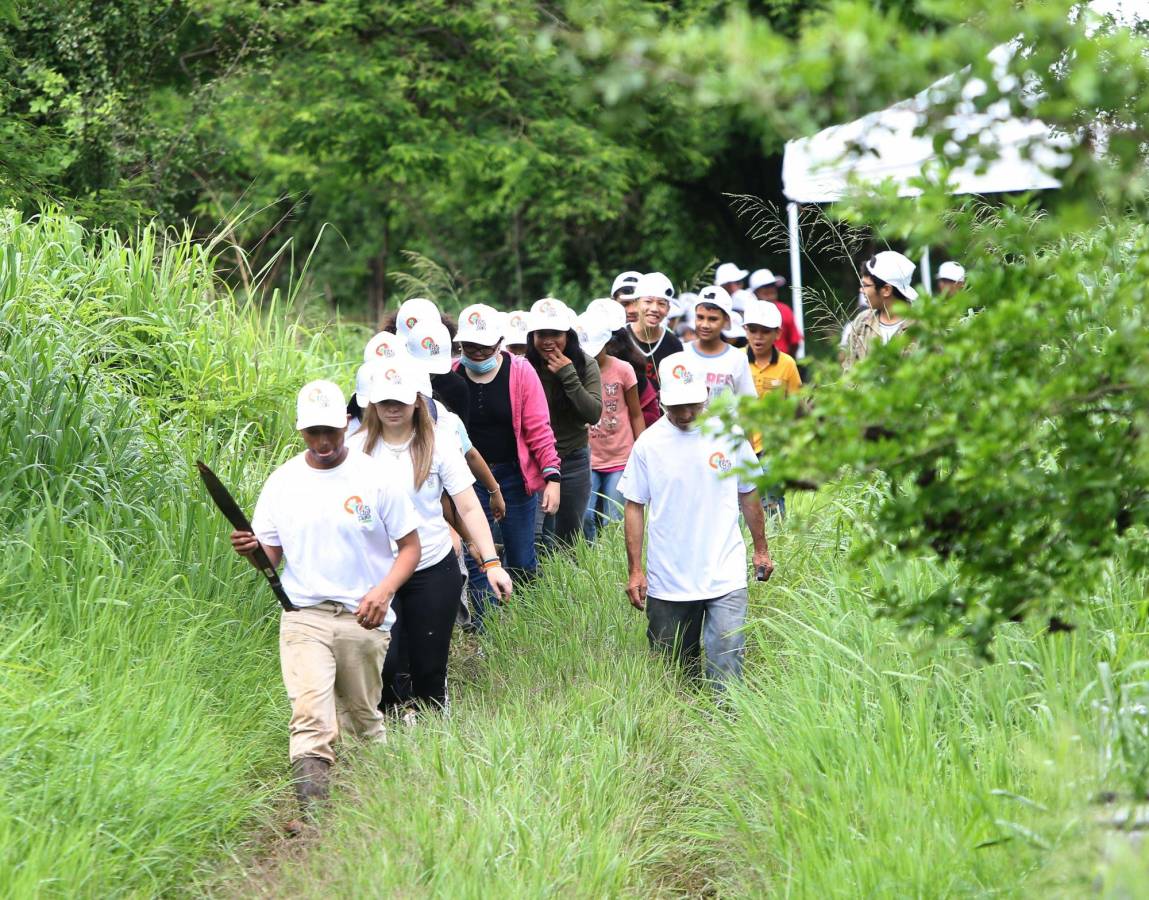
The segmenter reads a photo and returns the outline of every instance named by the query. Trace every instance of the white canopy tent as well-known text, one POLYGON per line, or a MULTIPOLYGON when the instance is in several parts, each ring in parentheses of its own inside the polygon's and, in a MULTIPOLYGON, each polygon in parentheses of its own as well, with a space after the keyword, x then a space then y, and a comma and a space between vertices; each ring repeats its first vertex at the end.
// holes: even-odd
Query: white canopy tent
MULTIPOLYGON (((892 181, 902 197, 914 197, 921 192, 909 182, 937 168, 932 134, 915 135, 933 106, 950 98, 958 76, 948 76, 907 100, 850 122, 786 144, 782 171, 783 192, 788 202, 789 234, 793 308, 798 325, 804 330, 798 210, 799 203, 826 203, 840 200, 854 186, 892 181)), ((1054 173, 1069 163, 1065 137, 1056 135, 1040 120, 1014 118, 1004 100, 979 113, 972 101, 987 90, 980 78, 964 82, 955 112, 942 119, 942 131, 961 139, 976 134, 985 154, 969 159, 961 169, 949 172, 955 194, 983 194, 1056 188, 1060 184, 1054 173)), ((990 57, 997 65, 999 84, 1009 90, 1017 88, 1016 80, 1005 68, 1013 47, 999 46, 990 57)), ((930 281, 928 251, 923 259, 922 276, 928 292, 930 281)))

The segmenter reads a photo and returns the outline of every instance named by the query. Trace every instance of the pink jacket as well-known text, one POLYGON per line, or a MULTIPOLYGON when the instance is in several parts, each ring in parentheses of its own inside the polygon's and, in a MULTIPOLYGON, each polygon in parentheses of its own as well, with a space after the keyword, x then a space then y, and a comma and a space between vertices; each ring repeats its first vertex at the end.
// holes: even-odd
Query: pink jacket
MULTIPOLYGON (((515 434, 519 464, 527 494, 534 494, 544 488, 546 475, 560 472, 561 466, 551 425, 546 396, 537 374, 526 359, 501 350, 504 364, 510 363, 509 388, 513 427, 515 434)), ((458 369, 462 363, 455 359, 453 368, 458 369)))

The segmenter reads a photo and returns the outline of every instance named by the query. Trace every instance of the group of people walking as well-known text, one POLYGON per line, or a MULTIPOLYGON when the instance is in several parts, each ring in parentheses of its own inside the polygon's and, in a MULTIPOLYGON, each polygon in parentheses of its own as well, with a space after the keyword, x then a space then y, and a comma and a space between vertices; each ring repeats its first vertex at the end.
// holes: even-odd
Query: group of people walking
MULTIPOLYGON (((718 689, 741 674, 748 591, 744 521, 752 539, 753 569, 762 581, 772 573, 764 516, 785 514, 780 490, 758 497, 764 440, 703 427, 708 402, 724 392, 755 397, 775 390, 793 395, 802 383, 792 354, 804 340, 790 309, 777 298, 781 279, 724 262, 711 286, 679 296, 666 274, 629 271, 616 277, 610 297, 593 300, 581 315, 557 298, 543 298, 527 310, 505 313, 483 304, 468 306, 455 322, 426 299, 409 299, 366 345, 350 402, 336 383, 318 379, 298 394, 296 424, 305 449, 273 472, 260 493, 250 531, 232 532, 234 550, 249 559, 259 544, 282 570, 283 587, 298 610, 283 614, 280 630, 281 671, 291 704, 290 751, 297 794, 304 805, 325 795, 336 740, 343 730, 382 741, 386 712, 447 710, 447 659, 462 599, 470 608, 464 626, 481 633, 516 586, 535 578, 540 552, 560 553, 622 518, 628 569, 625 596, 646 615, 649 643, 718 689)), ((861 283, 878 308, 887 289, 911 300, 888 252, 867 262, 861 283)), ((849 347, 875 338, 859 325, 849 347)))

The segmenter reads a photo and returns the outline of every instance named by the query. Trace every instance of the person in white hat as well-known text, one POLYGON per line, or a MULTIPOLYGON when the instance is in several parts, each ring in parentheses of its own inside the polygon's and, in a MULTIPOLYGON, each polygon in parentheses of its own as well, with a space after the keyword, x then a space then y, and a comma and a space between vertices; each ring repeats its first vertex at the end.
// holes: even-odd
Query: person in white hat
POLYGON ((506 313, 503 347, 517 356, 525 356, 527 347, 528 335, 528 324, 529 312, 524 310, 514 310, 506 313))
POLYGON ((694 312, 694 307, 698 294, 693 292, 683 292, 678 299, 683 313, 674 332, 684 344, 696 339, 694 312))
POLYGON ((725 262, 718 266, 715 273, 714 285, 722 288, 732 295, 745 287, 745 280, 749 274, 747 270, 743 269, 733 262, 725 262))
POLYGON ((776 342, 779 351, 794 357, 804 340, 804 335, 798 327, 794 313, 790 305, 782 300, 779 291, 779 285, 785 283, 785 279, 777 276, 769 269, 759 269, 750 274, 749 289, 758 300, 770 302, 777 307, 782 319, 781 331, 776 342))
POLYGON ((730 317, 730 326, 722 330, 722 336, 725 343, 737 349, 741 349, 745 348, 747 343, 743 317, 739 311, 732 311, 730 317))
POLYGON ((912 303, 918 296, 911 283, 916 267, 912 260, 895 251, 881 251, 864 264, 860 283, 870 307, 858 314, 847 326, 848 331, 844 333, 841 354, 843 371, 848 371, 869 354, 874 346, 887 343, 907 328, 909 322, 898 313, 897 308, 900 303, 912 303))
POLYGON ((589 543, 594 540, 599 529, 608 522, 621 520, 624 500, 616 488, 635 440, 646 429, 638 387, 638 377, 631 363, 625 358, 610 354, 611 349, 624 354, 631 348, 617 339, 609 323, 593 311, 588 311, 576 324, 580 345, 587 354, 593 356, 599 368, 602 391, 602 416, 589 430, 589 443, 591 455, 591 488, 583 523, 583 532, 589 543))
POLYGON ((746 550, 739 522, 740 512, 753 537, 753 564, 763 581, 774 571, 766 539, 764 515, 754 485, 749 479, 760 469, 748 442, 700 429, 699 422, 708 397, 703 372, 696 367, 696 358, 685 352, 663 359, 660 396, 666 415, 643 433, 635 443, 618 488, 626 499, 624 526, 629 575, 626 592, 632 605, 647 612, 649 642, 674 658, 693 676, 701 675, 701 651, 705 649, 705 675, 718 686, 741 675, 748 596, 746 550), (644 540, 647 548, 645 570, 643 564, 644 540))
POLYGON ((938 292, 944 296, 952 296, 965 288, 966 269, 958 263, 953 261, 946 261, 940 265, 937 272, 936 281, 938 292))
POLYGON ((280 622, 280 662, 291 707, 289 749, 297 796, 304 809, 327 795, 329 769, 335 758, 334 745, 344 726, 370 741, 384 741, 384 722, 378 706, 382 688, 381 673, 394 617, 391 600, 415 570, 420 557, 418 517, 407 493, 384 477, 370 460, 345 446, 346 403, 340 387, 325 380, 306 384, 298 394, 296 425, 306 449, 273 471, 261 491, 252 520, 252 531, 233 530, 229 539, 236 552, 248 559, 260 545, 275 567, 283 560, 282 585, 297 610, 283 613, 280 622))
POLYGON ((611 297, 623 308, 627 322, 636 322, 639 316, 639 310, 636 302, 637 297, 634 291, 636 285, 642 276, 640 272, 631 270, 620 273, 614 280, 611 290, 611 297))
POLYGON ((628 325, 628 335, 637 351, 643 356, 646 366, 645 376, 658 391, 658 368, 662 359, 671 354, 682 351, 682 344, 678 337, 666 329, 665 324, 675 292, 673 285, 667 276, 659 272, 652 272, 642 276, 633 291, 638 299, 639 318, 628 325))
POLYGON ((545 546, 571 546, 582 531, 583 519, 591 489, 589 429, 602 416, 602 386, 597 362, 580 347, 574 313, 561 301, 554 298, 543 298, 532 306, 528 321, 529 334, 526 358, 533 367, 543 387, 549 410, 551 430, 554 434, 561 465, 561 505, 558 512, 545 517, 539 525, 545 546))
MULTIPOLYGON (((399 590, 392 605, 397 618, 391 629, 391 643, 383 670, 383 707, 396 708, 408 702, 421 709, 445 709, 447 704, 447 658, 464 577, 460 571, 442 501, 446 492, 472 543, 476 546, 491 590, 501 601, 509 597, 513 586, 496 553, 490 528, 473 486, 475 481, 456 438, 436 428, 430 405, 417 386, 429 380, 419 367, 427 358, 392 365, 381 361, 372 364, 364 428, 348 441, 351 448, 369 455, 387 482, 402 488, 413 502, 417 515, 421 555, 414 573, 399 590)), ((411 338, 424 331, 432 335, 442 325, 420 323, 412 328, 411 338)))
POLYGON ((424 298, 415 298, 405 299, 396 312, 394 332, 400 337, 406 338, 407 334, 418 324, 441 323, 441 316, 440 312, 433 302, 424 298))
POLYGON ((757 396, 746 356, 724 340, 722 333, 733 325, 733 312, 730 295, 721 287, 711 286, 700 291, 695 303, 695 328, 698 338, 686 346, 686 352, 692 357, 694 367, 700 372, 712 398, 726 391, 742 396, 757 396))
MULTIPOLYGON (((477 304, 462 309, 456 338, 462 354, 454 365, 464 376, 469 394, 470 420, 467 427, 471 438, 497 480, 506 511, 500 525, 504 548, 504 563, 514 573, 530 579, 536 571, 535 529, 538 506, 546 515, 558 512, 560 505, 561 465, 550 420, 546 395, 534 367, 523 357, 518 357, 500 349, 504 332, 502 314, 487 305, 477 304)), ((479 561, 469 555, 467 562, 476 629, 481 630, 488 607, 496 602, 479 561)), ((485 488, 476 486, 476 493, 492 525, 491 495, 485 488)))

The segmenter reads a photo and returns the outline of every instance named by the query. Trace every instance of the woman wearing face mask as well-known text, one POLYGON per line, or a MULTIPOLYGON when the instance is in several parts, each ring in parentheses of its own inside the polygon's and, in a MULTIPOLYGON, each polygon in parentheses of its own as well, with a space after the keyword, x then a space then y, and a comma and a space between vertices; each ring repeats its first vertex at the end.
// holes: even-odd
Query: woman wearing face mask
POLYGON ((590 468, 589 427, 598 422, 602 414, 602 392, 598 363, 580 349, 573 312, 561 301, 546 297, 533 305, 528 320, 529 333, 526 357, 538 375, 547 398, 551 425, 561 462, 561 489, 562 507, 558 513, 543 522, 544 538, 566 546, 572 544, 582 529, 582 519, 589 499, 591 483, 590 468))
MULTIPOLYGON (((550 421, 546 397, 536 372, 527 360, 501 350, 503 330, 502 314, 487 305, 475 304, 461 311, 457 338, 462 354, 455 367, 465 376, 469 394, 470 413, 469 436, 489 465, 498 483, 506 511, 500 524, 506 564, 512 573, 532 577, 538 566, 534 543, 536 513, 540 502, 545 515, 559 512, 561 466, 550 421)), ((475 608, 475 624, 480 629, 491 598, 479 561, 468 556, 469 581, 475 608)), ((490 493, 478 485, 475 490, 490 524, 490 493)))
POLYGON ((446 679, 448 653, 462 582, 442 504, 446 492, 479 550, 488 585, 501 600, 511 594, 511 579, 501 567, 484 514, 473 491, 474 480, 455 441, 436 439, 436 429, 425 400, 417 391, 418 377, 413 360, 404 359, 391 363, 373 363, 368 385, 368 405, 364 412, 364 428, 348 441, 351 447, 373 457, 388 483, 405 488, 417 509, 421 556, 413 575, 396 595, 394 609, 397 617, 383 673, 384 705, 393 705, 410 699, 424 708, 445 708, 447 702, 446 679))

